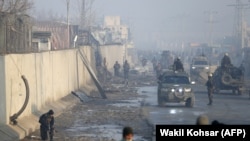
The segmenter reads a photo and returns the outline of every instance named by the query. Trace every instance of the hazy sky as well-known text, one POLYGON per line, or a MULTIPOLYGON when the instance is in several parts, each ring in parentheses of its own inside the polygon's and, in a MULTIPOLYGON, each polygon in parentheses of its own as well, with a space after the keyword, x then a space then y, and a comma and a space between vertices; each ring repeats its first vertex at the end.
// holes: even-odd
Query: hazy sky
MULTIPOLYGON (((178 41, 192 42, 207 41, 211 32, 214 38, 221 37, 232 34, 235 20, 235 7, 228 5, 236 3, 236 0, 94 0, 93 8, 92 9, 95 13, 99 21, 104 15, 117 16, 121 16, 122 21, 130 26, 132 31, 135 42, 140 46, 144 44, 151 43, 157 40, 161 40, 165 42, 180 42, 178 41), (209 19, 212 15, 213 19, 213 24, 209 23, 209 19)), ((66 0, 35 0, 35 7, 36 11, 52 11, 58 14, 66 14, 66 0)), ((75 16, 78 11, 76 4, 74 4, 70 10, 71 16, 75 16)), ((243 3, 249 4, 248 0, 242 0, 243 3)), ((78 0, 71 0, 71 3, 77 3, 78 0)), ((250 11, 246 11, 246 18, 250 13, 250 11)))

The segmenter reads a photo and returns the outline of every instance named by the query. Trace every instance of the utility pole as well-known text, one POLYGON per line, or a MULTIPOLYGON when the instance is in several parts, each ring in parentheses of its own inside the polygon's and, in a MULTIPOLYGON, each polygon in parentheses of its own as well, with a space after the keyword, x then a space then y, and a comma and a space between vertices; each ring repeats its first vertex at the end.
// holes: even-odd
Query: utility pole
POLYGON ((82 0, 81 12, 80 19, 81 17, 80 21, 80 25, 81 29, 85 29, 86 27, 86 1, 84 0, 82 0))
POLYGON ((69 10, 70 4, 70 0, 66 0, 67 4, 67 36, 68 44, 68 48, 70 48, 70 35, 69 22, 69 10))
POLYGON ((236 4, 227 5, 230 6, 234 6, 236 11, 235 24, 234 30, 234 34, 236 38, 236 45, 241 48, 244 48, 245 46, 245 41, 244 43, 245 37, 244 31, 245 29, 243 24, 244 22, 244 13, 243 11, 245 6, 249 6, 249 4, 244 4, 240 1, 242 0, 236 0, 236 4))
POLYGON ((217 11, 208 11, 210 12, 205 12, 205 14, 209 14, 209 20, 206 22, 209 23, 209 46, 212 47, 213 45, 213 25, 215 22, 214 18, 214 14, 217 14, 217 11))

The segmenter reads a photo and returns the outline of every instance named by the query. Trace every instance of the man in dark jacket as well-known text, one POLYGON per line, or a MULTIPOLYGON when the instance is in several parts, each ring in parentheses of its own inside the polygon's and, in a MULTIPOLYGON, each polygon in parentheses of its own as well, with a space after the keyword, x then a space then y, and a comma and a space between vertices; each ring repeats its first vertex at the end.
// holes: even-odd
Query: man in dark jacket
POLYGON ((40 130, 41 140, 48 140, 48 132, 50 136, 50 141, 54 140, 53 139, 54 125, 54 112, 53 110, 49 110, 48 112, 43 114, 43 115, 40 116, 39 120, 40 126, 40 130))
POLYGON ((184 71, 184 68, 182 63, 179 57, 174 61, 174 65, 173 66, 175 71, 184 71))
POLYGON ((118 62, 117 60, 113 67, 114 69, 114 75, 118 77, 119 76, 120 68, 121 67, 119 63, 118 62))
POLYGON ((129 74, 130 66, 127 60, 125 60, 125 63, 123 65, 124 75, 124 79, 127 80, 128 80, 129 74))
POLYGON ((233 65, 231 63, 231 60, 229 56, 228 57, 228 53, 225 53, 224 56, 221 61, 221 66, 223 70, 226 70, 229 66, 233 65))
POLYGON ((208 79, 206 83, 207 88, 208 92, 208 95, 209 101, 208 105, 212 105, 213 99, 213 95, 214 85, 212 79, 212 74, 209 74, 208 79))

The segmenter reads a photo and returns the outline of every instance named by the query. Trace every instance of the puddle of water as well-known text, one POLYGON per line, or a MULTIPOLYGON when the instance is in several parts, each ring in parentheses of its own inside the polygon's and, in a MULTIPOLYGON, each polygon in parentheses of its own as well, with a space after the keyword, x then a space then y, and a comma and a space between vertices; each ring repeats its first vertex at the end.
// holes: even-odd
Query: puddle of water
POLYGON ((141 105, 141 100, 143 99, 140 98, 138 98, 134 100, 122 100, 117 103, 113 104, 108 104, 110 105, 118 107, 140 107, 141 105))
POLYGON ((110 85, 116 88, 120 88, 124 87, 124 84, 112 84, 110 85))
MULTIPOLYGON (((74 126, 66 130, 72 138, 73 137, 99 137, 111 139, 116 140, 120 140, 122 136, 122 126, 114 125, 102 125, 82 126, 78 124, 78 125, 75 124, 74 126), (97 134, 90 134, 87 132, 95 133, 97 134)), ((135 135, 134 138, 135 141, 137 140, 140 141, 146 141, 143 137, 135 135)))
POLYGON ((143 88, 139 88, 139 91, 138 89, 137 93, 142 96, 146 96, 144 99, 144 104, 147 105, 157 106, 158 105, 157 100, 157 87, 141 87, 143 88))
POLYGON ((157 87, 155 86, 150 86, 152 87, 149 86, 147 87, 141 87, 138 91, 138 92, 140 95, 144 95, 145 93, 149 94, 153 94, 157 92, 157 87))
POLYGON ((205 112, 197 111, 195 111, 192 113, 196 116, 198 116, 202 114, 205 114, 205 112))

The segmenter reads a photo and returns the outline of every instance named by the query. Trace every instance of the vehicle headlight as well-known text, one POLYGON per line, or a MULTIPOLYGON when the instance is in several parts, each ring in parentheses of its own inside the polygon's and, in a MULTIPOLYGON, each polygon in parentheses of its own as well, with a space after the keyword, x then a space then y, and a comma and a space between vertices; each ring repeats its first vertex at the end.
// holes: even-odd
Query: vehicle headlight
POLYGON ((181 88, 177 90, 179 91, 177 92, 182 93, 183 91, 183 89, 181 88))
POLYGON ((191 92, 191 88, 185 88, 184 91, 187 92, 191 92))
POLYGON ((175 92, 175 89, 171 89, 171 92, 175 92))
POLYGON ((197 67, 192 67, 192 69, 195 69, 197 67))
POLYGON ((205 69, 209 69, 209 67, 205 67, 205 69))

